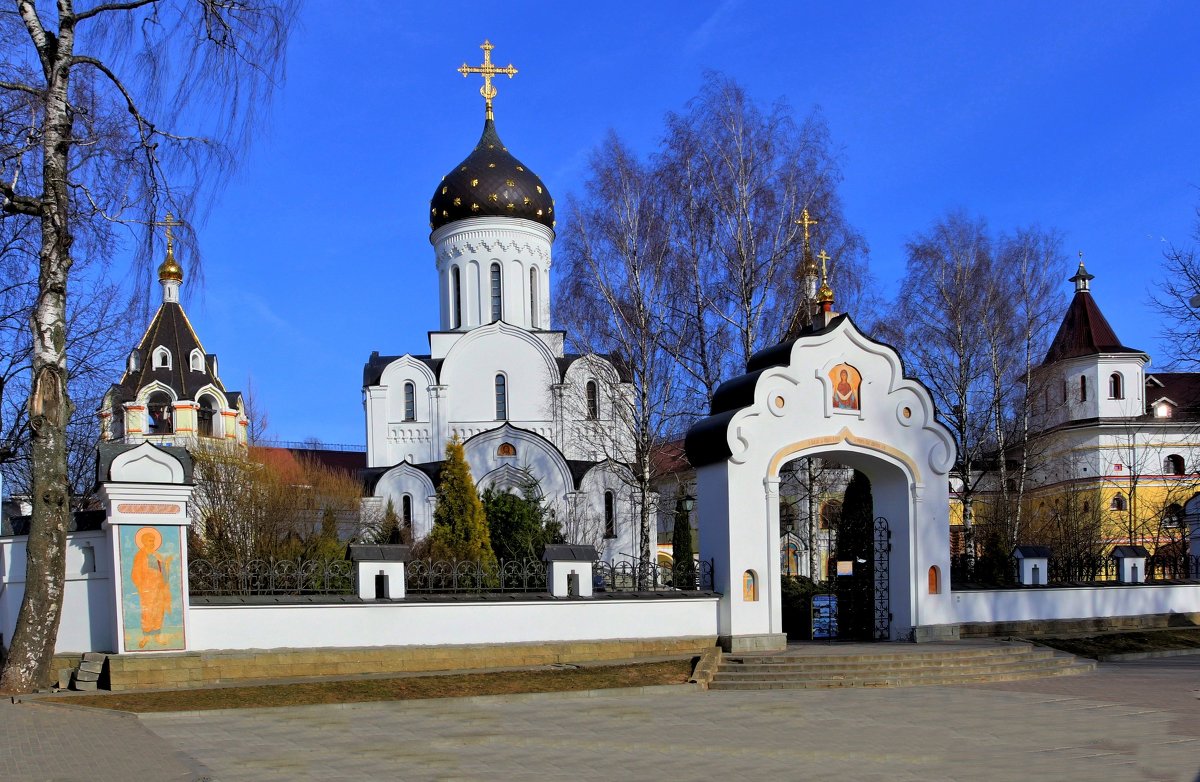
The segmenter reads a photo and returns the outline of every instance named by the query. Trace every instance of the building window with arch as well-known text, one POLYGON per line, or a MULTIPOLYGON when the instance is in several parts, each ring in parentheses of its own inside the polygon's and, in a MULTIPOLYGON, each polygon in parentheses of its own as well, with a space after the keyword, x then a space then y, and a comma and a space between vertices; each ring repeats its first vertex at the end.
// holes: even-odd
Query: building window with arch
POLYGON ((1185 518, 1184 509, 1177 503, 1171 503, 1165 510, 1163 514, 1163 520, 1165 526, 1179 528, 1184 527, 1185 518))
POLYGON ((538 273, 536 268, 530 268, 529 273, 530 307, 530 323, 532 328, 539 328, 538 286, 538 273))
POLYGON ((931 566, 928 571, 928 592, 932 595, 940 594, 941 590, 941 585, 940 572, 938 566, 931 566))
POLYGON ((1109 399, 1124 399, 1123 378, 1120 373, 1115 372, 1110 375, 1109 382, 1109 399))
POLYGON ((462 324, 462 297, 461 274, 460 270, 458 266, 452 266, 451 271, 451 310, 452 316, 451 327, 455 329, 460 328, 462 324))
POLYGON ((408 494, 404 494, 401 499, 401 522, 404 530, 412 530, 413 514, 413 507, 412 496, 408 494))
POLYGON ((198 429, 198 434, 203 437, 212 437, 217 436, 215 421, 217 412, 216 407, 216 403, 212 396, 205 394, 199 399, 199 407, 197 411, 198 429))
POLYGON ((494 381, 495 391, 495 402, 496 420, 508 420, 508 412, 506 379, 503 374, 497 374, 494 381))
POLYGON ((1176 476, 1182 476, 1185 472, 1185 466, 1183 456, 1176 454, 1171 454, 1166 457, 1164 461, 1164 474, 1176 476))
POLYGON ((170 352, 167 348, 160 346, 154 350, 153 356, 152 369, 166 368, 169 370, 172 366, 171 356, 170 352))
POLYGON ((156 391, 150 395, 147 402, 148 422, 149 433, 155 435, 173 434, 173 403, 169 395, 162 391, 156 391))
POLYGON ((819 518, 819 529, 825 530, 834 529, 837 527, 841 511, 841 502, 837 500, 829 500, 821 504, 819 518))
POLYGON ((1127 502, 1125 496, 1121 493, 1117 493, 1112 499, 1110 505, 1110 509, 1114 511, 1123 511, 1127 510, 1127 502))
POLYGON ((190 367, 191 371, 204 372, 204 358, 203 353, 198 349, 196 349, 191 352, 190 361, 190 367))
POLYGON ((415 421, 415 385, 410 381, 404 383, 403 394, 404 392, 404 421, 415 421))
POLYGON ((604 494, 604 538, 616 538, 615 510, 615 498, 612 491, 606 491, 604 494))
POLYGON ((1065 404, 1068 400, 1068 381, 1064 378, 1061 385, 1062 397, 1062 402, 1065 404))
POLYGON ((1087 402, 1087 380, 1086 376, 1082 375, 1080 377, 1080 402, 1087 402))
POLYGON ((597 383, 593 380, 589 380, 586 385, 586 396, 587 418, 594 420, 599 417, 598 390, 597 383))
POLYGON ((493 263, 490 268, 491 319, 494 322, 500 320, 502 316, 502 291, 501 268, 500 263, 493 263))

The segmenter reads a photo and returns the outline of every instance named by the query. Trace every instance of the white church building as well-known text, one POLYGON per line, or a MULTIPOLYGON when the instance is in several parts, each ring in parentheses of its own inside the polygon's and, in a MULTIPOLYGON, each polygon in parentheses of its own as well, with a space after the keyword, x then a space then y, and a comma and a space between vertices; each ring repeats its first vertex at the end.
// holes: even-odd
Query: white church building
POLYGON ((389 500, 415 540, 429 533, 432 525, 437 481, 447 443, 458 437, 480 491, 492 487, 519 492, 533 481, 571 542, 595 544, 604 560, 638 558, 637 511, 627 465, 631 460, 632 439, 618 423, 633 391, 623 364, 612 357, 568 353, 566 332, 555 328, 551 288, 552 250, 555 237, 554 201, 541 179, 509 152, 497 133, 489 94, 483 134, 470 154, 440 181, 430 201, 430 239, 438 275, 439 324, 429 334, 428 352, 384 355, 373 352, 365 364, 363 379, 367 450, 366 482, 373 501, 382 507, 389 500))

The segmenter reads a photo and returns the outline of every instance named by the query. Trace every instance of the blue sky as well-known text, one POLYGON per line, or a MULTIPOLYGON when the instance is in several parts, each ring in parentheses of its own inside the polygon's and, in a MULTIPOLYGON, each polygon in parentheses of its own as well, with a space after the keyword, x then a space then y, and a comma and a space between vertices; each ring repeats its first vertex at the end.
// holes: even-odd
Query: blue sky
POLYGON ((521 73, 498 83, 497 126, 509 149, 540 175, 560 203, 579 185, 589 153, 611 127, 642 151, 655 146, 666 111, 677 110, 697 92, 706 69, 736 77, 761 101, 785 98, 800 114, 820 105, 843 160, 845 213, 871 244, 870 265, 884 296, 893 296, 904 267, 904 241, 954 207, 985 217, 998 230, 1036 223, 1062 231, 1068 251, 1085 251, 1096 298, 1125 343, 1164 356, 1148 299, 1167 243, 1189 244, 1200 194, 1200 7, 1194 3, 894 3, 843 9, 843 3, 589 3, 585 11, 547 3, 455 5, 366 1, 347 4, 313 0, 303 12, 290 51, 287 79, 263 132, 197 232, 204 259, 204 287, 185 288, 185 304, 207 350, 220 354, 222 379, 233 390, 253 384, 277 439, 364 443, 360 368, 370 353, 427 352, 426 332, 437 324, 435 265, 428 239, 428 201, 440 179, 474 147, 483 119, 478 77, 465 81, 455 70, 464 60, 477 65, 483 38, 492 39, 498 64, 513 63, 521 73))

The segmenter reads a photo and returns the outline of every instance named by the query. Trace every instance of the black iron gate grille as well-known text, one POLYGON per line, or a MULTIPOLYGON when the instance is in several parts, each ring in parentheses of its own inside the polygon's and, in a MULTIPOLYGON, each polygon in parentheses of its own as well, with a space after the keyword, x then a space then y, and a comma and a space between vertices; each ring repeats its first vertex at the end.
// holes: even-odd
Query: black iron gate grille
POLYGON ((891 613, 890 608, 890 568, 891 534, 887 520, 881 516, 874 519, 873 536, 873 548, 874 626, 874 639, 879 640, 888 640, 890 636, 891 613))

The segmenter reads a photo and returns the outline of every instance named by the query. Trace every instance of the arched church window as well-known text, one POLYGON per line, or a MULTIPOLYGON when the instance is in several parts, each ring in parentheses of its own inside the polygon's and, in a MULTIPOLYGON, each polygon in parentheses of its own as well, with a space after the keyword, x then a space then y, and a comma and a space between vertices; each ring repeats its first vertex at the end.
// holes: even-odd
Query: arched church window
POLYGON ((149 433, 155 435, 173 434, 173 404, 169 395, 161 391, 156 391, 150 395, 147 405, 149 433))
POLYGON ((212 396, 205 394, 199 399, 199 408, 197 412, 198 424, 198 435, 205 437, 213 437, 215 433, 214 421, 216 416, 216 403, 212 396))
POLYGON ((411 495, 407 494, 402 496, 401 509, 401 520, 403 527, 407 530, 411 530, 412 526, 412 518, 413 505, 411 495))
POLYGON ((1114 399, 1124 399, 1123 388, 1123 379, 1121 374, 1115 372, 1110 375, 1109 382, 1109 398, 1114 399))
POLYGON ((190 367, 191 371, 196 371, 200 372, 204 371, 204 357, 202 352, 198 349, 194 349, 191 353, 190 358, 190 367))
POLYGON ((606 491, 604 494, 604 536, 607 538, 616 538, 615 515, 615 498, 612 491, 606 491))
POLYGON ((497 420, 508 420, 508 413, 506 379, 502 373, 495 376, 495 407, 497 420))
POLYGON ((154 369, 163 368, 171 369, 172 364, 170 351, 164 347, 160 346, 153 352, 153 362, 152 366, 154 369))
POLYGON ((405 382, 404 387, 404 421, 415 421, 415 385, 411 382, 405 382))
POLYGON ((1087 402, 1087 380, 1086 376, 1080 375, 1080 402, 1087 402))
POLYGON ((940 594, 940 572, 938 566, 931 566, 928 571, 928 590, 929 594, 940 594))
POLYGON ((1062 381, 1062 402, 1065 403, 1068 401, 1068 384, 1065 378, 1062 381))
POLYGON ((491 309, 491 319, 493 322, 501 319, 502 315, 501 267, 499 263, 492 263, 490 273, 491 309))
POLYGON ((590 419, 597 419, 599 414, 598 405, 598 389, 595 380, 589 380, 586 385, 586 394, 587 416, 590 419))
POLYGON ((141 367, 141 357, 140 352, 135 348, 130 354, 128 358, 127 367, 129 372, 137 372, 141 367))
POLYGON ((505 442, 500 444, 497 450, 497 457, 514 457, 518 454, 515 448, 511 443, 505 442))
POLYGON ((1116 511, 1123 511, 1127 510, 1127 504, 1125 496, 1121 493, 1117 493, 1112 499, 1110 505, 1110 509, 1116 511))
POLYGON ((1183 527, 1185 516, 1183 508, 1177 503, 1172 503, 1164 510, 1163 519, 1165 525, 1173 527, 1183 527))
POLYGON ((452 266, 451 270, 452 298, 452 322, 451 327, 455 329, 460 328, 462 324, 462 298, 461 273, 458 266, 452 266))
POLYGON ((1164 461, 1164 473, 1168 475, 1181 476, 1184 474, 1185 468, 1183 457, 1177 454, 1171 454, 1166 457, 1164 461))
POLYGON ((535 328, 539 327, 538 288, 538 273, 536 268, 529 269, 529 276, 531 327, 535 328))

